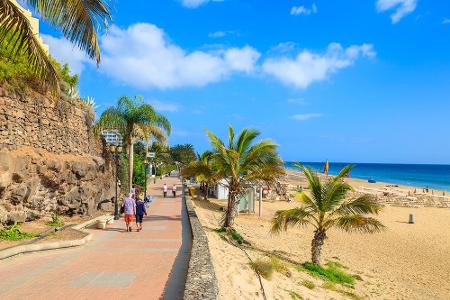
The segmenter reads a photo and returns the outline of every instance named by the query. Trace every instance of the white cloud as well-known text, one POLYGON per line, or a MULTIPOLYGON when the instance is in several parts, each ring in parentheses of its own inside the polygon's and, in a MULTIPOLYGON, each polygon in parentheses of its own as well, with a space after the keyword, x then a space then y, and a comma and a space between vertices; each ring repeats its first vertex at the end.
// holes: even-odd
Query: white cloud
POLYGON ((213 38, 221 38, 226 36, 227 34, 227 32, 225 31, 215 31, 217 32, 212 32, 208 34, 208 37, 213 38))
POLYGON ((85 53, 66 39, 64 37, 58 38, 45 34, 41 34, 41 36, 44 41, 49 47, 49 51, 52 56, 58 61, 64 64, 67 63, 69 66, 73 74, 81 74, 84 69, 85 65, 83 64, 90 62, 89 58, 87 57, 85 53))
POLYGON ((180 107, 177 103, 165 102, 157 100, 149 100, 148 103, 152 105, 157 111, 164 112, 175 112, 179 111, 180 107))
POLYGON ((309 15, 317 13, 318 10, 316 5, 317 4, 313 3, 311 8, 307 8, 304 6, 293 6, 291 9, 290 14, 293 15, 297 16, 300 15, 309 15))
POLYGON ((292 85, 299 88, 306 88, 314 82, 324 80, 331 74, 336 72, 341 69, 348 67, 354 63, 359 57, 374 57, 376 54, 371 44, 353 45, 344 49, 339 43, 330 43, 326 52, 322 54, 314 53, 308 50, 303 50, 294 58, 284 56, 266 59, 263 64, 263 70, 268 74, 273 76, 286 84, 292 85))
POLYGON ((196 8, 200 6, 209 2, 221 2, 225 0, 181 0, 181 4, 185 7, 190 8, 196 8))
POLYGON ((298 46, 297 43, 290 41, 286 42, 284 42, 280 43, 275 46, 271 47, 270 52, 275 54, 286 53, 290 53, 296 50, 298 46))
POLYGON ((231 30, 228 30, 224 31, 218 31, 209 33, 208 36, 210 38, 223 38, 223 37, 231 35, 238 36, 240 35, 238 31, 231 30))
POLYGON ((319 118, 323 116, 323 114, 319 113, 307 113, 305 114, 296 114, 291 116, 290 118, 297 121, 305 121, 316 118, 319 118))
POLYGON ((124 30, 112 25, 108 35, 102 37, 101 42, 103 54, 101 69, 111 77, 129 85, 144 88, 149 88, 153 87, 162 89, 186 86, 202 86, 219 81, 236 72, 252 72, 260 55, 254 48, 247 46, 240 48, 234 48, 222 49, 212 52, 199 51, 187 52, 180 47, 172 43, 166 36, 163 30, 151 24, 145 23, 137 23, 124 30))
POLYGON ((242 48, 230 48, 224 52, 224 58, 226 63, 232 70, 239 71, 247 73, 251 73, 254 70, 256 62, 257 62, 261 55, 253 48, 249 46, 246 46, 242 48))
POLYGON ((450 18, 444 18, 442 22, 442 24, 450 24, 450 18))
POLYGON ((403 17, 412 12, 416 9, 417 4, 417 0, 377 0, 376 7, 378 12, 383 12, 395 9, 395 12, 390 15, 391 19, 394 24, 400 21, 403 17))
MULTIPOLYGON (((99 69, 109 77, 132 87, 166 89, 182 87, 199 87, 223 80, 237 73, 249 74, 260 72, 273 76, 284 83, 300 88, 305 88, 314 82, 324 80, 330 75, 353 64, 359 57, 372 57, 376 55, 371 44, 354 45, 344 49, 340 44, 331 43, 324 53, 316 53, 309 50, 298 50, 297 44, 290 42, 280 44, 273 48, 266 54, 267 58, 262 64, 258 64, 261 54, 250 46, 227 48, 221 47, 208 50, 198 50, 189 52, 170 41, 162 29, 147 23, 140 23, 129 26, 126 30, 116 26, 112 26, 108 34, 101 37, 102 61, 99 69)), ((57 38, 47 35, 43 35, 44 40, 49 44, 52 55, 60 61, 68 63, 74 72, 81 73, 86 64, 93 64, 82 51, 72 45, 63 38, 57 38)), ((175 106, 166 105, 161 108, 170 111, 176 111, 175 106)))

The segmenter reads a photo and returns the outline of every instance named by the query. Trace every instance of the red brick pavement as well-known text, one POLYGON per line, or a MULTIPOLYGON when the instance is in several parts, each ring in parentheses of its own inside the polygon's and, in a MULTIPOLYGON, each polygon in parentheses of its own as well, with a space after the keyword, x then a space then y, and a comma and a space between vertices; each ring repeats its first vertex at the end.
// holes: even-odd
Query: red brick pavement
POLYGON ((105 230, 90 229, 94 236, 92 241, 86 246, 64 250, 58 250, 21 255, 0 262, 0 299, 124 299, 128 298, 141 299, 160 299, 164 293, 167 299, 176 299, 182 290, 182 283, 172 281, 168 283, 170 274, 177 274, 177 281, 183 280, 183 269, 187 263, 186 254, 186 229, 183 234, 182 211, 181 197, 171 198, 171 188, 173 183, 177 183, 180 195, 181 189, 178 179, 168 178, 149 189, 150 194, 157 196, 149 208, 149 216, 144 218, 144 229, 140 232, 125 232, 123 219, 110 226, 105 230), (170 198, 161 198, 163 181, 168 184, 170 198), (181 272, 176 266, 181 266, 181 272))

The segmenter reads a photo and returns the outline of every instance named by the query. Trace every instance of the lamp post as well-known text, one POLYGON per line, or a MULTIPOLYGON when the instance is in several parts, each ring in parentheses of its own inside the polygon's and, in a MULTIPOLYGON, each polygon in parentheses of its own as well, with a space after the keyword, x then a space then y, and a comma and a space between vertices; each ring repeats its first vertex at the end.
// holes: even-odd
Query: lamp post
POLYGON ((152 159, 152 163, 154 171, 154 175, 151 176, 153 176, 154 184, 156 184, 156 179, 157 173, 156 164, 154 160, 155 159, 152 159))
POLYGON ((157 153, 153 152, 148 152, 147 155, 147 159, 149 159, 151 160, 150 169, 150 174, 152 175, 154 182, 153 182, 155 185, 156 181, 156 172, 155 155, 157 153), (153 178, 153 168, 155 168, 155 175, 153 178))
POLYGON ((115 191, 114 212, 114 218, 115 220, 119 220, 120 216, 118 206, 118 184, 119 180, 118 171, 120 156, 120 155, 122 151, 122 147, 111 144, 110 147, 110 151, 114 159, 115 163, 115 191))
POLYGON ((144 182, 145 180, 144 186, 145 184, 144 189, 144 200, 146 199, 147 193, 147 170, 149 163, 147 159, 145 159, 144 162, 144 173, 145 177, 144 182))

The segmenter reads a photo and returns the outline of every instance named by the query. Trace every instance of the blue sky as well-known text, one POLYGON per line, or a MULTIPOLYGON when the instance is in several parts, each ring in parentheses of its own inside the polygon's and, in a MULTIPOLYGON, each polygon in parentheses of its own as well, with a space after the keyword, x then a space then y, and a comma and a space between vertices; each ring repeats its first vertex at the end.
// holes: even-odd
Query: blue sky
POLYGON ((199 151, 207 148, 206 128, 224 137, 228 123, 238 128, 253 127, 260 130, 263 138, 271 138, 280 145, 280 152, 284 160, 415 163, 450 163, 450 4, 446 1, 402 0, 337 0, 333 1, 249 0, 206 1, 202 0, 139 1, 113 1, 114 24, 101 38, 102 62, 98 68, 45 23, 41 23, 41 30, 52 54, 61 61, 68 62, 75 71, 81 73, 80 95, 94 97, 99 106, 97 113, 114 104, 119 95, 141 95, 170 118, 173 128, 170 143, 193 143, 199 151))

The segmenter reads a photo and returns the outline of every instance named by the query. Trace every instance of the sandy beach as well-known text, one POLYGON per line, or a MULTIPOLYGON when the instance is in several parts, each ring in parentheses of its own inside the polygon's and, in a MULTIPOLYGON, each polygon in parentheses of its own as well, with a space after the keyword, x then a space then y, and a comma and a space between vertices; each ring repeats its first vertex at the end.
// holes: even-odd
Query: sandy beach
MULTIPOLYGON (((290 293, 294 292, 307 299, 450 299, 450 293, 450 209, 444 208, 422 207, 418 208, 386 206, 378 217, 388 227, 385 232, 371 235, 351 234, 335 230, 330 230, 323 250, 322 261, 336 261, 347 267, 347 272, 359 275, 362 279, 355 284, 354 289, 344 289, 351 294, 333 291, 323 286, 323 281, 290 267, 291 277, 276 272, 271 280, 262 280, 268 299, 293 299, 290 293), (304 279, 314 282, 316 287, 310 290, 301 284, 304 279), (412 212, 416 218, 416 224, 407 224, 408 216, 412 212)), ((259 282, 255 273, 249 266, 249 259, 243 251, 223 241, 213 229, 218 227, 222 213, 219 208, 226 205, 225 201, 213 200, 209 202, 194 200, 197 212, 207 232, 214 265, 219 282, 220 299, 263 299, 259 282)), ((312 235, 312 228, 292 228, 286 233, 275 235, 269 234, 271 218, 277 210, 295 207, 300 204, 295 201, 263 201, 261 218, 256 214, 241 214, 236 220, 235 229, 258 250, 246 249, 248 255, 253 259, 262 258, 266 254, 275 251, 296 262, 301 263, 310 260, 310 246, 312 235)), ((362 188, 367 185, 362 180, 350 179, 355 188, 362 188)), ((377 188, 385 188, 384 184, 379 183, 377 188)), ((405 187, 398 187, 402 189, 412 189, 405 187)))

